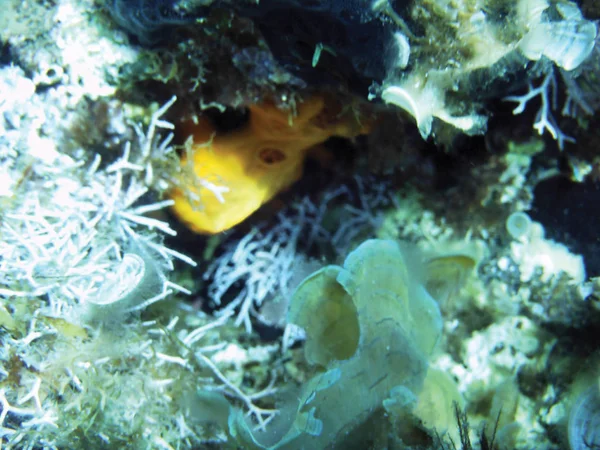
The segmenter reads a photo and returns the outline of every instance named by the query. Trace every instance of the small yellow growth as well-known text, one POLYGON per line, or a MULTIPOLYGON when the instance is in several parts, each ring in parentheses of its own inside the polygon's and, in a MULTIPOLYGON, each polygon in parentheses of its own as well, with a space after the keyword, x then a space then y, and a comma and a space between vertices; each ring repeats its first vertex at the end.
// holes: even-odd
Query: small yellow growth
POLYGON ((287 188, 302 176, 304 159, 311 148, 333 136, 351 137, 367 132, 367 127, 361 125, 352 111, 335 113, 322 96, 314 96, 299 105, 297 117, 291 117, 289 112, 279 110, 275 105, 268 103, 250 106, 250 119, 244 127, 227 134, 218 134, 210 124, 202 123, 193 131, 194 145, 189 155, 190 161, 183 159, 182 164, 192 163, 194 175, 198 178, 229 189, 222 202, 207 187, 202 187, 200 182, 183 190, 177 189, 170 194, 175 202, 172 210, 192 230, 198 233, 214 234, 228 229, 241 222, 281 191, 287 188))
POLYGON ((69 338, 73 338, 86 339, 89 337, 88 333, 86 329, 78 325, 69 322, 63 319, 50 317, 45 317, 43 320, 52 326, 64 337, 69 338))

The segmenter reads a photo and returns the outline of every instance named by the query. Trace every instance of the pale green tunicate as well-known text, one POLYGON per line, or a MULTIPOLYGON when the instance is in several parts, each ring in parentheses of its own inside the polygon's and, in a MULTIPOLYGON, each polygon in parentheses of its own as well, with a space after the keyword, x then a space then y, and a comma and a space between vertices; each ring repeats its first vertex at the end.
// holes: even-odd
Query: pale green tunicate
MULTIPOLYGON (((241 437, 245 448, 280 449, 317 449, 343 447, 347 436, 377 411, 394 402, 395 408, 399 405, 395 393, 402 392, 405 398, 417 398, 427 373, 428 359, 440 337, 442 321, 438 305, 419 281, 404 253, 396 242, 387 240, 368 240, 347 256, 343 266, 327 266, 311 275, 300 284, 292 298, 288 321, 305 329, 307 338, 305 348, 306 359, 310 363, 322 368, 302 389, 291 425, 275 444, 264 444, 258 435, 252 433, 246 423, 240 420, 230 421, 233 435, 241 437)), ((416 402, 404 402, 408 414, 416 402)))
POLYGON ((532 222, 530 218, 526 213, 522 212, 515 212, 510 215, 507 219, 506 224, 506 228, 511 237, 516 240, 520 240, 525 239, 528 235, 532 226, 532 222))

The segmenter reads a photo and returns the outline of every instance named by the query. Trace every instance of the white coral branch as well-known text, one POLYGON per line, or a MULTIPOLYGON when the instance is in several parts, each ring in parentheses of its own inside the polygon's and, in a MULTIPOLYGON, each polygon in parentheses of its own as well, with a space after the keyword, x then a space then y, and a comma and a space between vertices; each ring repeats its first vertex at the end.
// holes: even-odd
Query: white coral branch
POLYGON ((528 84, 528 92, 519 96, 508 96, 503 99, 506 101, 511 101, 519 103, 513 110, 514 115, 521 114, 525 109, 529 101, 537 97, 541 99, 541 105, 537 113, 533 127, 541 136, 546 130, 557 142, 560 150, 563 150, 565 142, 575 142, 575 139, 562 132, 558 126, 551 112, 556 109, 557 84, 554 70, 551 70, 544 78, 538 87, 534 87, 530 81, 528 84))

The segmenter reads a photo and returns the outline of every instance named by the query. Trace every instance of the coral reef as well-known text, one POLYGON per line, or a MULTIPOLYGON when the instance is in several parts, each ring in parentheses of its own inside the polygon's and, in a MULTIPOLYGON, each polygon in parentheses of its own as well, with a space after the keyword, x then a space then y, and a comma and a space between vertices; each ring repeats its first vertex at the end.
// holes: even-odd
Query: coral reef
POLYGON ((0 446, 8 449, 117 448, 188 449, 199 448, 572 449, 598 446, 598 328, 600 321, 597 202, 600 169, 598 116, 600 60, 597 4, 584 0, 436 0, 408 1, 58 0, 50 2, 4 1, 0 24, 0 446))

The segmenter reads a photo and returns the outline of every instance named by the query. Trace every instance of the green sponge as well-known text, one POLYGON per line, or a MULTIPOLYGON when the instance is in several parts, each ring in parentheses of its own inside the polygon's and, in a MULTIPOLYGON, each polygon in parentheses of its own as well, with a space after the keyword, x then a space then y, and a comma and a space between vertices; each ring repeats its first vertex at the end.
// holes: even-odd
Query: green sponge
MULTIPOLYGON (((441 336, 442 320, 438 306, 420 282, 414 269, 407 262, 405 254, 396 242, 388 240, 368 240, 347 256, 343 266, 327 266, 311 275, 300 284, 293 296, 289 312, 289 321, 305 329, 307 337, 305 351, 307 361, 321 369, 302 389, 291 426, 275 444, 267 445, 250 432, 248 424, 239 420, 230 422, 235 435, 251 441, 243 443, 246 448, 293 449, 308 448, 315 449, 342 447, 347 436, 383 408, 383 402, 400 389, 406 393, 406 398, 417 398, 426 375, 429 356, 441 336)), ((406 402, 407 413, 414 406, 414 402, 406 402)))

